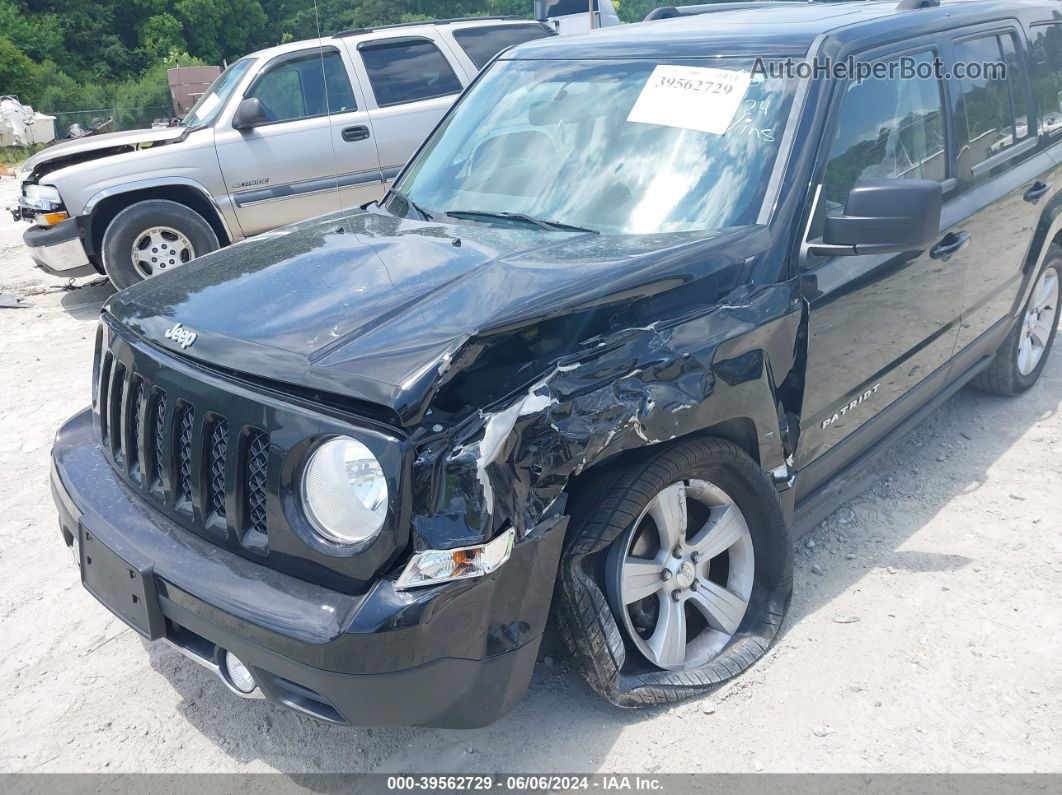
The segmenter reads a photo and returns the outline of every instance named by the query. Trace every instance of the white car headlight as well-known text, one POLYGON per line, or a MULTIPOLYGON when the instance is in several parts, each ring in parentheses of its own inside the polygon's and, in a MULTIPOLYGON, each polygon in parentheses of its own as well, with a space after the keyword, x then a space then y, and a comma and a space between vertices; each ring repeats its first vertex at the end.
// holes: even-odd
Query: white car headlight
POLYGON ((63 203, 58 189, 53 186, 34 184, 25 185, 24 195, 28 202, 43 208, 47 205, 54 207, 58 207, 63 203))
POLYGON ((388 506, 388 486, 382 467, 371 451, 363 443, 348 437, 335 437, 317 447, 311 455, 302 477, 301 488, 302 503, 306 514, 316 532, 327 541, 341 545, 351 545, 367 541, 379 534, 385 522, 388 506))

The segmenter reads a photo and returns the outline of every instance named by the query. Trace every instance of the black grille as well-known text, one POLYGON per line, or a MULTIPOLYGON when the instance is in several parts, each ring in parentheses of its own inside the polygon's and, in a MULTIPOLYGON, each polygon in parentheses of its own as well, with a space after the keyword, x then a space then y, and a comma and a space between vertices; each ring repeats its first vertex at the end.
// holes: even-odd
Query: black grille
POLYGON ((143 441, 142 435, 141 414, 145 397, 145 392, 143 382, 138 376, 134 376, 130 407, 131 415, 130 454, 130 472, 138 481, 142 476, 142 463, 139 459, 143 441))
POLYGON ((125 382, 124 378, 125 372, 121 365, 116 365, 113 369, 109 411, 110 415, 110 443, 113 458, 120 467, 124 467, 124 456, 121 436, 122 404, 125 382))
POLYGON ((104 354, 104 359, 100 373, 99 398, 98 409, 100 421, 101 439, 105 447, 109 444, 110 410, 110 380, 113 361, 110 351, 104 354))
POLYGON ((192 453, 194 418, 194 409, 188 405, 182 405, 178 413, 178 420, 175 431, 174 445, 177 463, 176 468, 175 488, 178 505, 186 501, 190 503, 192 495, 192 453))
MULTIPOLYGON (((197 407, 190 396, 176 395, 150 383, 149 377, 106 357, 100 372, 98 412, 101 436, 116 468, 144 490, 148 496, 198 529, 209 527, 214 536, 227 526, 240 531, 239 538, 252 531, 263 536, 267 533, 267 492, 270 438, 267 432, 247 425, 230 430, 230 420, 202 406, 204 422, 197 426, 197 407), (226 496, 233 490, 242 495, 241 516, 229 520, 226 496), (239 448, 242 440, 241 464, 229 463, 229 456, 239 448), (239 484, 228 484, 227 472, 237 471, 239 484), (126 437, 123 457, 123 428, 126 437)), ((266 551, 261 538, 250 545, 257 551, 266 551)))
POLYGON ((225 502, 225 465, 226 459, 228 426, 226 420, 222 418, 215 418, 210 425, 211 429, 209 439, 207 468, 208 486, 208 505, 213 514, 221 518, 226 517, 225 502))
POLYGON ((268 462, 269 434, 261 431, 254 431, 248 436, 246 448, 245 489, 246 528, 248 532, 267 533, 266 505, 266 478, 268 462))
MULTIPOLYGON (((395 460, 405 461, 408 444, 397 429, 362 427, 361 415, 339 416, 339 405, 320 408, 307 391, 287 396, 274 387, 259 389, 256 382, 218 371, 190 356, 144 341, 105 313, 93 411, 100 453, 125 491, 151 513, 160 533, 179 541, 188 534, 201 537, 226 555, 233 553, 294 577, 308 577, 346 593, 362 593, 377 574, 381 555, 335 556, 306 541, 306 521, 290 494, 301 463, 314 441, 347 434, 364 437, 371 446, 399 445, 395 460)), ((161 335, 166 318, 144 321, 161 335)), ((391 535, 404 547, 409 535, 395 531, 391 535)), ((396 528, 406 520, 395 516, 396 528)), ((395 543, 386 537, 381 544, 395 543)))
POLYGON ((152 486, 161 487, 164 468, 164 460, 163 455, 165 431, 166 395, 160 391, 155 397, 153 417, 153 439, 152 454, 153 458, 151 468, 152 486))
MULTIPOLYGON (((269 556, 269 534, 284 533, 284 511, 274 509, 278 486, 275 468, 285 452, 262 426, 267 416, 262 403, 214 385, 207 389, 200 379, 158 360, 152 353, 139 349, 112 329, 105 329, 105 341, 96 375, 96 421, 103 451, 118 474, 149 503, 177 524, 220 545, 248 554, 269 556)), ((280 425, 304 438, 320 432, 320 421, 282 408, 272 408, 280 425)))

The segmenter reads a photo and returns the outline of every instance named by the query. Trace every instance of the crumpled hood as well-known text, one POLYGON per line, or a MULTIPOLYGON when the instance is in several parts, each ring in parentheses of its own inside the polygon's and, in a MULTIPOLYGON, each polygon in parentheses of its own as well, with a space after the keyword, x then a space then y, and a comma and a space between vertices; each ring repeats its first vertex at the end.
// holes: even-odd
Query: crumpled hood
POLYGON ((134 146, 146 143, 169 142, 180 138, 188 132, 187 128, 179 126, 126 131, 87 136, 53 145, 39 152, 24 162, 20 171, 26 175, 31 174, 38 165, 52 160, 95 151, 127 146, 134 146))
POLYGON ((405 421, 414 419, 462 347, 473 337, 495 333, 580 308, 657 294, 764 251, 769 243, 765 227, 746 227, 712 235, 612 236, 549 232, 473 224, 448 225, 397 218, 374 211, 354 211, 331 215, 268 233, 198 259, 189 265, 124 290, 112 298, 104 310, 140 335, 169 350, 214 366, 384 405, 405 421), (196 337, 170 333, 177 322, 196 337))

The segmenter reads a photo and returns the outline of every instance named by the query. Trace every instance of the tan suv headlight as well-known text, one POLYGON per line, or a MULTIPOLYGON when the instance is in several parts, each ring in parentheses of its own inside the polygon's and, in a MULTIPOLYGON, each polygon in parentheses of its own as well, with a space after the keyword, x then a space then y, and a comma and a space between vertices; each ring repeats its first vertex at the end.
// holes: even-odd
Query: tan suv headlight
POLYGON ((25 186, 24 193, 26 200, 33 205, 42 209, 52 209, 61 205, 62 201, 59 191, 56 187, 47 185, 30 184, 25 186))
POLYGON ((62 207, 62 200, 57 188, 47 185, 29 184, 24 186, 24 202, 36 211, 35 221, 41 226, 50 226, 67 219, 69 215, 62 207))

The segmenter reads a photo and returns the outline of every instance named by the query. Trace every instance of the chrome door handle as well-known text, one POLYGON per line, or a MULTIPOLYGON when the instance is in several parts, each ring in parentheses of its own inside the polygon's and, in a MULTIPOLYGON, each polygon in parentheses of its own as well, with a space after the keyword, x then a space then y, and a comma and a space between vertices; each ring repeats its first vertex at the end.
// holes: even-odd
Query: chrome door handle
POLYGON ((930 256, 934 259, 941 260, 946 262, 956 253, 968 245, 972 238, 970 234, 966 232, 960 232, 958 233, 950 233, 939 243, 931 249, 930 256))
POLYGON ((1044 197, 1051 189, 1051 185, 1038 180, 1037 182, 1026 191, 1023 198, 1026 202, 1034 203, 1044 197))

